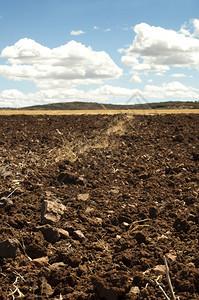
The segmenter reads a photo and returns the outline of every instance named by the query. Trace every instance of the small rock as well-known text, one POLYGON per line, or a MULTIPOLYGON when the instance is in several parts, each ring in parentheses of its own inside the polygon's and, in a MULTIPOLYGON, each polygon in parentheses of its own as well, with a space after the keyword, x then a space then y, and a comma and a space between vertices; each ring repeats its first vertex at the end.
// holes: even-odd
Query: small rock
POLYGON ((140 293, 140 288, 137 286, 135 286, 131 288, 129 293, 135 295, 140 293))
POLYGON ((77 199, 80 201, 87 201, 89 199, 90 195, 87 193, 83 194, 78 194, 77 199))
POLYGON ((59 228, 57 228, 58 233, 60 234, 61 238, 68 238, 69 236, 69 232, 63 229, 59 228))
POLYGON ((102 218, 98 217, 95 218, 96 222, 96 225, 102 226, 103 222, 102 218))
POLYGON ((71 235, 71 237, 74 231, 74 226, 71 224, 67 222, 66 221, 63 227, 65 228, 63 229, 69 232, 69 235, 71 235))
POLYGON ((53 227, 49 225, 44 225, 46 226, 41 226, 40 229, 43 234, 45 239, 49 242, 54 243, 58 241, 60 236, 59 233, 58 229, 53 227))
POLYGON ((16 250, 17 250, 19 244, 18 240, 13 238, 14 239, 8 239, 0 243, 0 257, 7 258, 15 258, 16 254, 16 250))
POLYGON ((85 180, 84 176, 79 176, 77 182, 77 183, 82 185, 86 184, 86 178, 85 180))
POLYGON ((42 204, 41 213, 41 220, 42 224, 50 224, 58 222, 61 218, 61 217, 64 213, 66 209, 66 206, 60 203, 47 200, 44 200, 42 204))
POLYGON ((162 235, 157 237, 158 242, 160 240, 164 240, 168 239, 168 236, 167 236, 163 234, 162 235))
POLYGON ((13 173, 10 169, 9 171, 9 166, 7 165, 5 166, 1 166, 0 169, 0 176, 4 177, 4 179, 13 175, 13 173))
POLYGON ((54 291, 51 286, 50 283, 49 285, 45 277, 42 278, 41 289, 41 295, 43 296, 47 296, 47 297, 51 296, 54 292, 54 291))
POLYGON ((40 257, 42 258, 37 258, 32 260, 33 263, 38 267, 45 267, 43 266, 48 265, 48 261, 49 261, 48 257, 40 257))
POLYGON ((103 222, 104 221, 100 218, 96 217, 91 217, 93 218, 87 218, 87 220, 90 224, 94 226, 99 226, 97 227, 102 226, 103 222))
POLYGON ((125 227, 129 227, 131 225, 129 223, 125 222, 123 222, 123 224, 125 227))
POLYGON ((110 214, 114 214, 114 210, 107 210, 107 213, 110 214))
POLYGON ((89 214, 93 212, 94 210, 95 209, 91 207, 87 207, 85 211, 86 214, 89 214))
POLYGON ((2 197, 0 200, 0 206, 3 206, 10 207, 14 205, 13 201, 7 197, 2 197))
POLYGON ((119 194, 120 190, 119 191, 119 187, 112 187, 110 191, 112 194, 119 194))
POLYGON ((116 239, 119 240, 121 239, 121 236, 120 235, 116 235, 116 239))
POLYGON ((64 262, 58 262, 56 263, 52 263, 54 264, 50 265, 50 270, 53 271, 60 270, 66 267, 66 263, 65 265, 64 262))
POLYGON ((166 254, 166 257, 170 259, 171 261, 175 262, 177 258, 177 255, 173 254, 175 253, 170 252, 166 254))
POLYGON ((165 274, 166 270, 165 265, 158 265, 154 267, 153 270, 156 274, 165 274))
POLYGON ((81 242, 83 242, 85 240, 85 236, 84 235, 80 230, 77 230, 73 232, 73 237, 81 242))

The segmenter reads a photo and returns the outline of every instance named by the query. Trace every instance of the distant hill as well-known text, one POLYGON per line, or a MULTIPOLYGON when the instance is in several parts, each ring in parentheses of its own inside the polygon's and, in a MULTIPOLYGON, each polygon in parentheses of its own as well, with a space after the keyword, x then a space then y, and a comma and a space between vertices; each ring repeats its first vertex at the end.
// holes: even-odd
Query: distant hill
POLYGON ((59 103, 55 103, 43 105, 28 106, 28 107, 19 108, 16 110, 71 110, 118 110, 139 109, 199 109, 199 101, 192 102, 190 101, 185 102, 177 101, 171 101, 167 102, 150 103, 140 104, 123 105, 119 104, 104 104, 93 102, 73 102, 59 103))

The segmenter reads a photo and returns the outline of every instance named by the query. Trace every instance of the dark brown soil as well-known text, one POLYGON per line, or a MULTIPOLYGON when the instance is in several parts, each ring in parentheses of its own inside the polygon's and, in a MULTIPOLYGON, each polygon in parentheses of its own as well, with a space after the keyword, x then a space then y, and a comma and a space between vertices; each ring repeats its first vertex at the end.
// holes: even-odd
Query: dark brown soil
POLYGON ((165 299, 162 290, 172 299, 164 269, 164 258, 166 254, 172 285, 176 296, 180 299, 199 299, 199 255, 198 251, 199 193, 199 115, 175 115, 135 116, 121 115, 107 116, 103 115, 61 116, 0 116, 0 199, 3 204, 0 207, 0 243, 9 238, 18 240, 19 244, 15 258, 0 258, 0 299, 18 299, 21 292, 26 299, 165 299), (49 242, 41 231, 41 207, 44 200, 59 201, 66 206, 66 210, 60 221, 51 226, 69 231, 69 237, 60 235, 56 242, 49 242), (78 229, 83 235, 77 234, 78 229))

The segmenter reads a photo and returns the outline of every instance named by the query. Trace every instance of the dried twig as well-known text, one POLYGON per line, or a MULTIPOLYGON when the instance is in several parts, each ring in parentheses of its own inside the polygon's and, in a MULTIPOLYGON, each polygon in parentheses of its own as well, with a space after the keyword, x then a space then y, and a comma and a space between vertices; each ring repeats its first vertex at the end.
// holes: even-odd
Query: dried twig
POLYGON ((18 272, 14 270, 13 272, 16 276, 20 277, 23 281, 25 281, 24 277, 18 273, 18 272))
POLYGON ((8 199, 18 188, 18 187, 14 189, 7 197, 8 199))
POLYGON ((28 256, 28 254, 26 252, 26 248, 24 244, 23 238, 22 237, 22 241, 21 243, 18 239, 19 244, 21 247, 22 251, 23 251, 25 256, 31 261, 33 260, 28 256))
MULTIPOLYGON (((137 220, 131 223, 129 229, 130 231, 134 225, 137 229, 137 226, 146 226, 146 225, 142 225, 138 223, 142 223, 148 221, 149 221, 148 217, 147 219, 139 220, 137 220), (139 225, 136 225, 137 224, 139 225)), ((148 226, 150 225, 147 225, 147 227, 148 226)))
POLYGON ((159 277, 155 279, 155 281, 158 286, 164 295, 167 300, 170 300, 170 298, 169 298, 164 290, 161 285, 158 281, 159 277))
POLYGON ((151 220, 147 218, 145 219, 137 220, 131 223, 133 224, 133 225, 137 223, 140 223, 145 222, 151 220))
POLYGON ((132 229, 128 231, 132 232, 139 228, 145 227, 149 227, 151 225, 145 224, 139 224, 137 225, 132 229))
POLYGON ((176 299, 173 288, 171 282, 171 281, 169 273, 169 269, 168 264, 166 258, 166 256, 164 256, 164 261, 166 269, 166 276, 170 290, 172 295, 172 299, 175 300, 176 300, 176 299))
POLYGON ((17 276, 14 283, 13 284, 14 289, 15 287, 14 291, 13 291, 7 296, 12 296, 13 298, 14 300, 15 298, 14 296, 16 292, 18 293, 18 297, 16 298, 23 298, 24 296, 24 295, 16 285, 18 281, 19 277, 17 276))

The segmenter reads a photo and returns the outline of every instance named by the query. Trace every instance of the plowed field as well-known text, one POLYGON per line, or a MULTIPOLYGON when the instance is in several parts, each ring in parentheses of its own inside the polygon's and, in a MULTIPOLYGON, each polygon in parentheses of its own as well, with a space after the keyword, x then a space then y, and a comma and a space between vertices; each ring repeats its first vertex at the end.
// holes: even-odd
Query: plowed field
POLYGON ((0 116, 0 281, 0 299, 97 299, 113 300, 126 299, 165 299, 174 299, 167 280, 165 266, 165 257, 168 264, 171 283, 177 299, 199 299, 199 253, 198 249, 199 215, 199 115, 176 115, 132 116, 124 115, 72 115, 66 116, 30 115, 0 116), (65 210, 56 221, 42 222, 42 205, 46 202, 64 204, 65 210), (12 247, 12 242, 6 249, 3 245, 5 241, 15 241, 16 249, 12 247))

